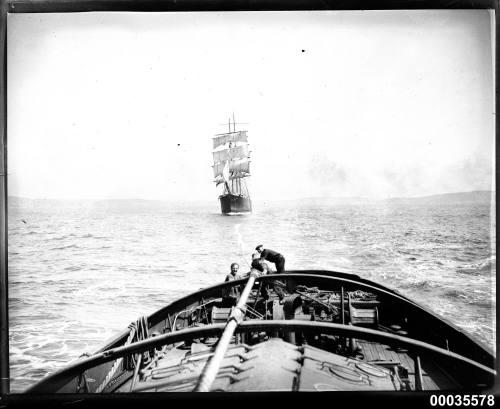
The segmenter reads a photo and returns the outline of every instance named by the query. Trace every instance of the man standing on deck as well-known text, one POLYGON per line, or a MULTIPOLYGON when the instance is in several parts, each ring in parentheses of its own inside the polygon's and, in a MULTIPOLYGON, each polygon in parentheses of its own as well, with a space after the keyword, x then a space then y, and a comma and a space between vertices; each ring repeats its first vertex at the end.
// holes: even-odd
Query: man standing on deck
POLYGON ((257 245, 256 250, 260 255, 261 259, 269 261, 275 264, 277 272, 275 273, 280 274, 285 272, 284 268, 285 264, 285 258, 279 253, 269 249, 264 249, 263 245, 257 245))
MULTIPOLYGON (((223 304, 228 307, 235 306, 239 296, 239 290, 238 286, 232 286, 229 288, 225 288, 223 291, 223 304)), ((226 282, 240 279, 241 278, 238 274, 239 266, 237 263, 232 263, 230 267, 230 273, 226 276, 225 281, 226 282)))

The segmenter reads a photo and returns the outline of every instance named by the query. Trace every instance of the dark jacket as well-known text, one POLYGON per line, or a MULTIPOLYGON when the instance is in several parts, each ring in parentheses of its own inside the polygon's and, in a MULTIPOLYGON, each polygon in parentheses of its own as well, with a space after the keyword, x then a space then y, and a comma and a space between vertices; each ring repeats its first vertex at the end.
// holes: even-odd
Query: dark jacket
POLYGON ((276 263, 281 259, 284 257, 279 253, 269 249, 264 249, 260 255, 261 257, 262 258, 266 260, 271 262, 276 263))

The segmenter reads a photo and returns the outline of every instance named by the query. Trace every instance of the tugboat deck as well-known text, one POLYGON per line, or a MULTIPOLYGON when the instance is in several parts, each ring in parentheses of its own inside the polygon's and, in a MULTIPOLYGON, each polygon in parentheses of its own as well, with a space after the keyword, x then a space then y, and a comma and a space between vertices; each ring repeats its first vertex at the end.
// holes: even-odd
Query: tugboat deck
POLYGON ((322 391, 392 391, 397 392, 484 389, 493 384, 496 374, 493 354, 474 339, 404 296, 379 284, 345 273, 307 270, 276 275, 251 273, 249 277, 218 284, 175 301, 147 317, 142 317, 93 355, 71 363, 65 368, 45 378, 27 392, 32 393, 102 393, 187 391, 191 392, 322 391), (229 306, 223 301, 228 289, 234 288, 241 293, 235 305, 229 306), (287 294, 281 300, 274 288, 280 281, 287 294), (261 291, 267 287, 267 295, 261 291))

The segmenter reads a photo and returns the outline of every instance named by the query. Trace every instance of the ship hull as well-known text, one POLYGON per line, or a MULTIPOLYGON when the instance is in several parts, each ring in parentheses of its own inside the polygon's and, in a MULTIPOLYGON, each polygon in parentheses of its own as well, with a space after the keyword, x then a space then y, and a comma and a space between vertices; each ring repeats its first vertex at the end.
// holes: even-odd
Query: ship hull
POLYGON ((252 207, 250 198, 245 196, 239 195, 227 194, 219 196, 221 206, 221 210, 223 214, 237 213, 247 213, 252 211, 252 207))

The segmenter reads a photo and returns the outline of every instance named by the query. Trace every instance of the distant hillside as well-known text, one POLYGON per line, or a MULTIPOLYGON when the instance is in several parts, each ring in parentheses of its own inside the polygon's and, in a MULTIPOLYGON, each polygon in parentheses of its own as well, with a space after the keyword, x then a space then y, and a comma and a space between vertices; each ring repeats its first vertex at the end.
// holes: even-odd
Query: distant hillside
POLYGON ((348 205, 361 204, 376 203, 378 200, 361 197, 310 197, 308 198, 292 199, 274 200, 270 200, 269 203, 274 205, 278 205, 305 206, 312 206, 319 205, 317 206, 332 205, 348 205))
POLYGON ((274 201, 268 203, 274 205, 305 206, 346 205, 375 204, 437 204, 462 204, 475 203, 488 204, 495 199, 495 192, 489 191, 473 191, 471 192, 463 192, 442 194, 417 197, 403 197, 384 199, 378 199, 363 197, 314 197, 274 201))
MULTIPOLYGON (((451 193, 417 197, 406 197, 383 199, 377 199, 362 197, 313 197, 297 199, 269 200, 254 200, 254 208, 269 206, 310 206, 343 205, 384 204, 469 204, 488 204, 495 199, 495 192, 489 191, 473 191, 469 192, 451 193)), ((80 200, 33 199, 9 196, 8 205, 11 209, 19 207, 28 208, 81 208, 99 210, 156 211, 175 208, 206 208, 218 210, 219 206, 216 199, 208 201, 168 201, 133 199, 95 200, 84 199, 80 200)))
POLYGON ((474 191, 470 192, 451 193, 427 196, 408 198, 396 198, 386 199, 385 201, 390 203, 421 204, 455 204, 478 203, 489 204, 493 200, 495 200, 495 192, 489 191, 474 191))
POLYGON ((188 201, 184 202, 180 201, 168 201, 135 199, 113 199, 109 200, 75 199, 37 199, 8 196, 8 207, 12 209, 19 208, 53 209, 62 208, 68 209, 68 208, 92 210, 101 210, 105 211, 109 210, 124 211, 159 211, 174 208, 190 208, 217 207, 217 203, 213 201, 188 201))

